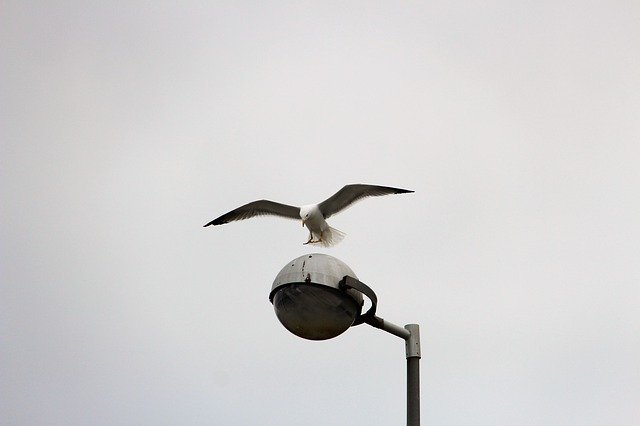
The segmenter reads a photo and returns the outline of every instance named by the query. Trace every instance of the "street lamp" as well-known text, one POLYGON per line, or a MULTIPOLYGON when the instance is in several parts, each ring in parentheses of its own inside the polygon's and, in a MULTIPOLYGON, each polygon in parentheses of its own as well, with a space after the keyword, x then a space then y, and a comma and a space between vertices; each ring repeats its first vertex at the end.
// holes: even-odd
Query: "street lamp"
POLYGON ((377 307, 377 297, 371 288, 358 280, 354 272, 343 262, 329 255, 315 253, 301 256, 285 265, 274 280, 269 298, 273 305, 278 319, 289 331, 300 337, 311 340, 326 340, 340 335, 350 327, 365 323, 393 334, 405 340, 407 367, 407 426, 420 426, 419 385, 419 369, 420 349, 419 328, 418 324, 408 324, 403 328, 393 324, 375 315, 377 307), (366 313, 362 313, 365 295, 372 303, 366 313))

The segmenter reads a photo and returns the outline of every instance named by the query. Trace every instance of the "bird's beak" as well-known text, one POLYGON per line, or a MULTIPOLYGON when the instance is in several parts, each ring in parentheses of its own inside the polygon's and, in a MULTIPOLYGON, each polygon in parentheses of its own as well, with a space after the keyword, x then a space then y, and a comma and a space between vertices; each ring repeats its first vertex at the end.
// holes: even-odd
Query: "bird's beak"
POLYGON ((305 225, 305 220, 302 220, 302 227, 306 226, 305 225))

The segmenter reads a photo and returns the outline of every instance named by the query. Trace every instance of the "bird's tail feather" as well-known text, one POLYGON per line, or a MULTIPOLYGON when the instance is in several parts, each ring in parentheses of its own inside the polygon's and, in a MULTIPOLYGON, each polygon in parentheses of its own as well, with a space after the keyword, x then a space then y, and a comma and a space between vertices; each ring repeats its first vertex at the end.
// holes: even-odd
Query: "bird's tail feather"
POLYGON ((329 247, 338 244, 345 237, 346 233, 331 227, 329 227, 323 231, 321 241, 315 242, 313 244, 321 245, 325 247, 329 247))

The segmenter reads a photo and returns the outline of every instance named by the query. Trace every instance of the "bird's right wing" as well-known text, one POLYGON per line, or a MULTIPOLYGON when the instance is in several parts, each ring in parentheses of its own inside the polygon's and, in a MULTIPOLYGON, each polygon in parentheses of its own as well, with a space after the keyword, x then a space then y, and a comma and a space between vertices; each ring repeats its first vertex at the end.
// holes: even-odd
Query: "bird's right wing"
POLYGON ((375 196, 379 196, 391 194, 412 193, 415 191, 403 189, 383 186, 362 184, 351 184, 345 186, 335 194, 326 200, 319 204, 319 208, 325 219, 338 212, 348 207, 352 204, 366 197, 375 196))
POLYGON ((219 217, 204 225, 205 227, 211 225, 219 225, 234 221, 246 219, 257 216, 266 215, 272 215, 295 219, 301 219, 299 214, 300 208, 267 200, 258 200, 239 207, 219 217))

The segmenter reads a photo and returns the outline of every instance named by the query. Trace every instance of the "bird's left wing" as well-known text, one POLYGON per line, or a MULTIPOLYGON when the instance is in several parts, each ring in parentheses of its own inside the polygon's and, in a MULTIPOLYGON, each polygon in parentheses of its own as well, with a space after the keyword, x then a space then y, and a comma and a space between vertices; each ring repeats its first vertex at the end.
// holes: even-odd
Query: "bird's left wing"
POLYGON ((295 219, 300 219, 299 212, 301 208, 266 200, 258 200, 239 207, 219 217, 204 225, 205 227, 211 225, 219 225, 234 221, 246 219, 257 216, 266 215, 272 215, 295 219))
POLYGON ((319 204, 319 208, 325 219, 338 212, 346 208, 357 201, 370 196, 379 196, 391 194, 412 193, 415 191, 403 189, 383 186, 360 184, 352 184, 345 186, 335 194, 326 200, 319 204))

